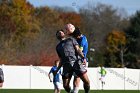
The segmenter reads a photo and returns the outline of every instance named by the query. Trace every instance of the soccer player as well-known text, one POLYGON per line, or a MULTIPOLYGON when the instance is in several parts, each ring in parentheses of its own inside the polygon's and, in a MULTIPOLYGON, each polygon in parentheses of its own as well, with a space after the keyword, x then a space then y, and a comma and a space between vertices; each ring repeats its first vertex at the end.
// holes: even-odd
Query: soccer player
POLYGON ((101 74, 101 78, 98 80, 101 80, 102 85, 102 89, 103 91, 103 87, 105 84, 105 77, 107 73, 104 67, 102 66, 101 66, 99 74, 100 73, 101 74))
MULTIPOLYGON (((88 47, 88 42, 86 36, 82 34, 79 28, 76 28, 73 33, 73 35, 76 39, 78 43, 80 48, 84 55, 83 64, 87 69, 88 66, 88 61, 86 55, 87 57, 88 47)), ((74 93, 78 93, 80 84, 80 77, 79 77, 74 74, 74 78, 73 85, 74 86, 73 91, 74 93)))
POLYGON ((64 89, 69 93, 73 93, 72 92, 70 85, 69 86, 71 78, 73 74, 74 71, 78 77, 79 76, 82 80, 84 84, 85 93, 89 93, 90 87, 90 82, 86 72, 87 72, 87 71, 82 64, 82 61, 80 60, 84 59, 84 56, 76 40, 77 39, 75 39, 71 36, 73 31, 75 30, 74 26, 72 24, 71 27, 69 31, 67 29, 66 35, 67 33, 68 37, 67 39, 63 39, 63 36, 60 36, 64 34, 61 34, 65 32, 61 31, 57 31, 56 36, 60 41, 61 42, 57 45, 56 50, 59 57, 61 61, 60 60, 61 64, 59 67, 63 66, 63 75, 62 73, 63 85, 64 89))
POLYGON ((54 73, 57 69, 57 68, 59 65, 59 61, 57 59, 54 63, 54 65, 51 69, 48 75, 48 76, 50 80, 51 83, 52 81, 50 75, 52 72, 53 74, 53 79, 54 89, 54 93, 60 93, 60 81, 61 69, 58 71, 56 75, 54 75, 54 73))
POLYGON ((88 54, 88 42, 86 36, 82 34, 79 28, 76 28, 73 33, 73 35, 76 39, 78 43, 80 48, 82 51, 84 55, 84 60, 82 61, 86 63, 82 63, 85 64, 86 67, 88 67, 87 52, 88 54))
POLYGON ((3 70, 0 68, 0 88, 3 86, 4 78, 3 70))

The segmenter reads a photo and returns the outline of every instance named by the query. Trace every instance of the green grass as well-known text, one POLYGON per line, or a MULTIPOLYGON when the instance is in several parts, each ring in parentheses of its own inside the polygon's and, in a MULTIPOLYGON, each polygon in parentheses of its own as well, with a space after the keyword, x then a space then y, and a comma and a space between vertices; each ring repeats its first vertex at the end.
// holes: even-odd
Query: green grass
MULTIPOLYGON (((0 93, 53 93, 53 90, 37 89, 0 89, 0 93)), ((90 93, 140 93, 140 90, 91 90, 90 93)), ((82 90, 80 90, 79 93, 84 93, 84 91, 82 90)), ((63 89, 61 92, 62 93, 66 93, 63 89)))

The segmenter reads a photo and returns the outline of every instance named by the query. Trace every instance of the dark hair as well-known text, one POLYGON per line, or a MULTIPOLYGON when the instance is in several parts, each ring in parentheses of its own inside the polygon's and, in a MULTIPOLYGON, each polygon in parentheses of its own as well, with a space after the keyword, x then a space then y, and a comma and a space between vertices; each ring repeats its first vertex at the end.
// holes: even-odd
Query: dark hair
POLYGON ((55 60, 54 63, 55 65, 60 62, 59 60, 55 60))
POLYGON ((74 37, 77 37, 81 35, 81 32, 79 28, 77 26, 72 34, 74 37))
POLYGON ((62 39, 61 34, 61 32, 60 31, 64 32, 62 29, 60 30, 57 30, 56 35, 57 39, 60 40, 62 39))

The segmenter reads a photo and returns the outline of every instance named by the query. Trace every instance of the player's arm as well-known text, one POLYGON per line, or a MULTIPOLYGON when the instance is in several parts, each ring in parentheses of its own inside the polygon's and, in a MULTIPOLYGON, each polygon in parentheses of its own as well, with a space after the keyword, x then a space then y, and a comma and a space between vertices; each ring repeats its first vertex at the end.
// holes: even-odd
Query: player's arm
POLYGON ((88 50, 88 45, 87 38, 85 37, 83 37, 82 40, 79 45, 81 50, 82 50, 82 51, 84 55, 83 64, 86 65, 87 61, 87 57, 86 57, 88 50))
POLYGON ((86 57, 87 52, 84 50, 82 45, 80 46, 79 47, 82 52, 84 56, 83 61, 83 65, 86 65, 87 60, 86 57))
POLYGON ((50 82, 52 82, 50 75, 52 72, 52 67, 48 75, 50 82))
POLYGON ((55 70, 55 74, 59 71, 62 66, 62 62, 60 60, 59 67, 58 65, 56 72, 55 70))
POLYGON ((83 53, 79 46, 78 42, 73 38, 72 40, 73 44, 74 47, 76 51, 81 58, 85 58, 84 57, 83 53))
POLYGON ((82 51, 79 46, 80 45, 75 45, 75 48, 77 52, 79 55, 80 56, 82 56, 80 57, 84 59, 84 55, 82 51))
POLYGON ((56 47, 56 51, 58 56, 60 60, 59 66, 58 66, 56 71, 54 73, 55 76, 59 70, 62 66, 61 56, 57 48, 56 47))
POLYGON ((60 60, 59 67, 58 65, 57 69, 54 73, 55 76, 59 70, 62 66, 61 56, 58 50, 57 49, 56 47, 56 51, 58 56, 60 60))
POLYGON ((88 50, 88 42, 86 37, 84 36, 81 42, 80 47, 81 48, 85 58, 86 58, 88 50))

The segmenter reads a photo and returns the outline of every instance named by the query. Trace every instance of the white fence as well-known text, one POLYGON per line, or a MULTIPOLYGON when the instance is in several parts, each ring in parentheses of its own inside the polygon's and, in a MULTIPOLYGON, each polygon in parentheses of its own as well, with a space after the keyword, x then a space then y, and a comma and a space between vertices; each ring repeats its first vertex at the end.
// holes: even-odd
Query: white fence
MULTIPOLYGON (((4 65, 0 66, 2 68, 4 72, 4 76, 5 80, 4 83, 3 88, 8 89, 53 89, 53 83, 49 82, 48 73, 51 67, 43 66, 11 66, 4 65)), ((120 68, 106 68, 107 72, 107 74, 105 78, 106 84, 104 85, 104 89, 111 90, 140 90, 140 69, 136 69, 120 68)), ((100 76, 99 72, 100 68, 96 67, 97 68, 88 68, 88 74, 90 81, 91 89, 98 90, 102 89, 101 85, 101 81, 99 80, 100 76)), ((82 83, 81 81, 80 89, 83 89, 82 83)), ((72 85, 73 77, 71 81, 71 87, 72 85)), ((61 88, 63 88, 62 85, 61 83, 61 88)))

